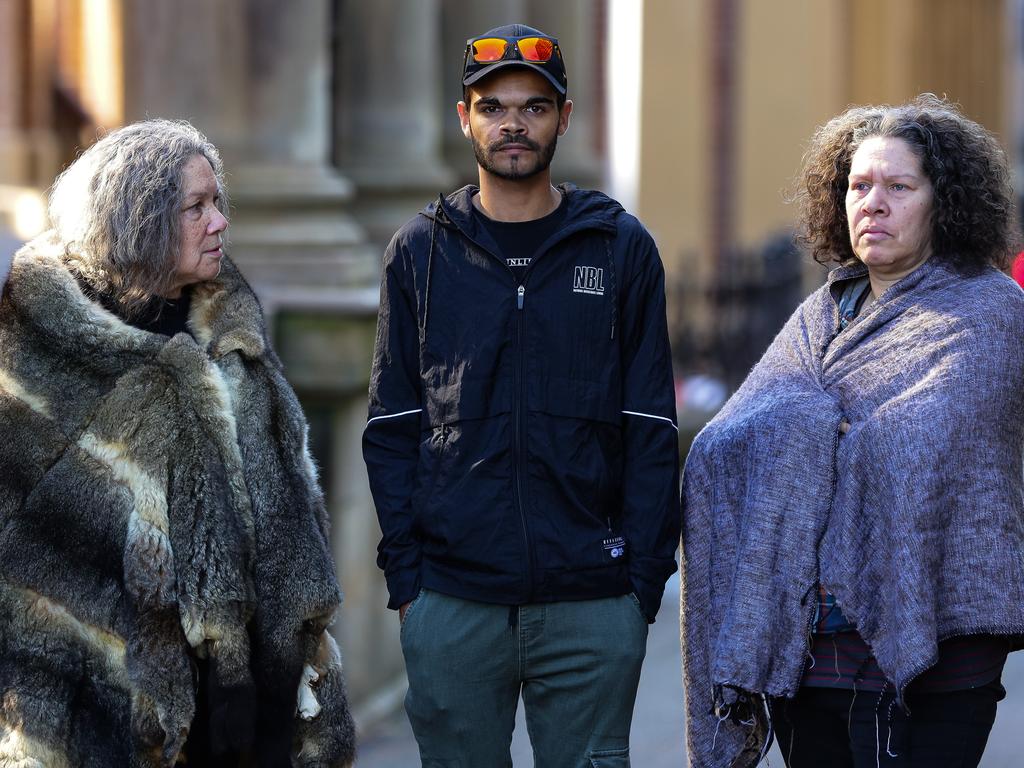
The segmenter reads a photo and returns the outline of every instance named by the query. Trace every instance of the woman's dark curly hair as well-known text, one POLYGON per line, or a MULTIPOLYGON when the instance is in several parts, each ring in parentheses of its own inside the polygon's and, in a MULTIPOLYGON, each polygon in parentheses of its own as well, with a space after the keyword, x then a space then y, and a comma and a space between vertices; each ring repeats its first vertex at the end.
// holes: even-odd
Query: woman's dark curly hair
POLYGON ((832 261, 843 263, 855 258, 850 241, 845 202, 852 156, 864 140, 874 137, 897 137, 906 141, 917 156, 933 188, 931 252, 965 274, 989 265, 1006 269, 1016 240, 1014 200, 1006 157, 997 140, 979 124, 965 117, 953 104, 932 94, 924 94, 901 106, 853 107, 816 130, 804 159, 796 200, 799 204, 800 230, 798 240, 810 247, 813 257, 822 264, 832 261))

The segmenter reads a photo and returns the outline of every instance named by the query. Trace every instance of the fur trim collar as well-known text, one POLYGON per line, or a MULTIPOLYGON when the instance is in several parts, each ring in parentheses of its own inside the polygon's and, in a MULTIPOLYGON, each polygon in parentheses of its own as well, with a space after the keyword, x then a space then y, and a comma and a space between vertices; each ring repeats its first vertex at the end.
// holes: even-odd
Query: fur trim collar
MULTIPOLYGON (((10 297, 24 320, 55 343, 77 354, 122 352, 130 354, 155 354, 169 339, 133 327, 87 296, 66 266, 63 246, 51 230, 27 244, 15 255, 10 280, 10 297)), ((217 359, 235 350, 250 359, 259 359, 269 352, 261 306, 256 296, 230 259, 225 257, 220 275, 216 279, 195 286, 189 321, 190 330, 212 359, 217 359)))

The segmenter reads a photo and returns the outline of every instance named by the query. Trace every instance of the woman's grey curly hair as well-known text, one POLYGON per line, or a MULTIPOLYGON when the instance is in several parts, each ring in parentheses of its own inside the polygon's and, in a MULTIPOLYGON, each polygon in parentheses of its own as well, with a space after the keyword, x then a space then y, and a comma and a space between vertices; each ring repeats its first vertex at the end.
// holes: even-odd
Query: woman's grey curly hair
POLYGON ((988 265, 1005 270, 1017 240, 1014 199, 1006 157, 996 138, 981 126, 963 115, 953 104, 932 94, 924 94, 900 106, 867 106, 850 108, 817 130, 804 157, 799 189, 795 197, 800 209, 800 241, 810 247, 813 257, 820 263, 845 262, 856 257, 851 246, 845 204, 852 155, 867 138, 892 137, 904 139, 916 155, 933 188, 932 253, 966 274, 988 265))
POLYGON ((109 133, 85 151, 56 180, 50 194, 49 216, 63 245, 69 266, 95 291, 112 299, 120 313, 128 319, 140 315, 153 297, 167 294, 174 285, 180 244, 180 209, 184 192, 182 181, 183 167, 195 156, 205 157, 211 165, 219 187, 218 209, 227 217, 228 204, 219 152, 205 136, 188 122, 154 119, 134 123, 109 133))

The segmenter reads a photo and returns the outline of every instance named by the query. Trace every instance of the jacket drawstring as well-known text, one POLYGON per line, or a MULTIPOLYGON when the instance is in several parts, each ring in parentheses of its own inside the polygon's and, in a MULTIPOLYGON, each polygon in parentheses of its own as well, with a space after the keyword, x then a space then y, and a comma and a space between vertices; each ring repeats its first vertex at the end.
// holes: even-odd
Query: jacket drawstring
POLYGON ((616 281, 616 274, 611 240, 611 236, 606 234, 605 239, 606 254, 608 263, 609 287, 609 291, 611 299, 611 324, 610 339, 614 340, 616 328, 618 311, 618 301, 616 281))
POLYGON ((421 353, 424 348, 426 338, 429 308, 430 293, 431 289, 432 261, 436 238, 437 219, 441 212, 441 199, 439 196, 438 206, 437 210, 431 219, 430 238, 428 253, 422 324, 420 328, 420 345, 421 353))

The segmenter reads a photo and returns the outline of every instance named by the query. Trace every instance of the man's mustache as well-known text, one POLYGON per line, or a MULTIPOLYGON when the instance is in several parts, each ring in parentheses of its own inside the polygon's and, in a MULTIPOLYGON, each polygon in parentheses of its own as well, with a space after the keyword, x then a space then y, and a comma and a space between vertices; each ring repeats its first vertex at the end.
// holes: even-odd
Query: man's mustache
POLYGON ((530 150, 540 150, 540 144, 526 137, 510 135, 502 138, 488 145, 489 152, 496 152, 506 145, 513 144, 524 147, 530 150))

